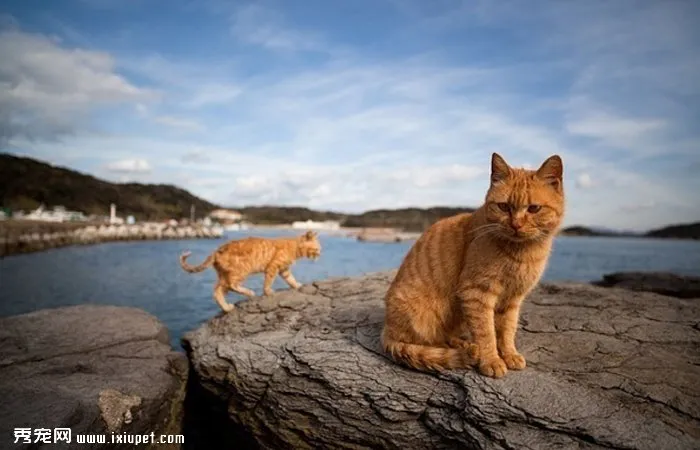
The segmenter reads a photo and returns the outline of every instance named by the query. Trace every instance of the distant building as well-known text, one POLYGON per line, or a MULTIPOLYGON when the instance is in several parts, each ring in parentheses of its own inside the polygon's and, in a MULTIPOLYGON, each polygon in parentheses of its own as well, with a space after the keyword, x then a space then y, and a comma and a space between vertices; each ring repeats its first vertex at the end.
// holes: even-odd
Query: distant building
POLYGON ((337 221, 314 221, 310 220, 304 221, 296 221, 292 223, 292 228, 297 229, 303 229, 326 230, 340 230, 340 223, 337 221))
POLYGON ((241 221, 243 217, 243 215, 237 211, 224 209, 215 209, 207 216, 211 219, 222 223, 235 223, 241 221))
POLYGON ((116 215, 116 206, 113 202, 111 205, 110 203, 110 210, 109 223, 112 224, 119 225, 124 224, 124 218, 120 217, 116 215))
POLYGON ((51 210, 46 210, 43 204, 36 209, 28 214, 25 215, 21 218, 28 220, 33 220, 51 222, 81 221, 85 221, 86 219, 85 215, 81 212, 77 211, 70 211, 62 206, 56 206, 51 210))

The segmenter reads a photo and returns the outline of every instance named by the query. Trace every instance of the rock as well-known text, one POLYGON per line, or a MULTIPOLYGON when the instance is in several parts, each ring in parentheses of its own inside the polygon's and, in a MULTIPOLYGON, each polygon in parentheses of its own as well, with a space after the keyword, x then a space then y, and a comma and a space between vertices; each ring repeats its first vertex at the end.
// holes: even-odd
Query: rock
POLYGON ((100 409, 101 415, 107 426, 108 431, 112 433, 120 430, 123 424, 128 424, 132 422, 133 418, 132 408, 140 407, 142 400, 139 396, 129 396, 113 389, 105 389, 99 393, 98 405, 100 409))
MULTIPOLYGON (((109 440, 111 434, 181 434, 182 411, 189 365, 184 354, 176 352, 170 347, 166 327, 153 316, 137 308, 90 305, 80 305, 39 311, 0 319, 0 417, 0 448, 14 442, 14 428, 51 429, 64 427, 72 430, 74 448, 121 448, 111 443, 100 446, 76 445, 75 434, 106 434, 109 440)), ((172 446, 157 444, 157 448, 179 448, 179 444, 172 446)), ((14 448, 31 448, 30 444, 18 444, 14 448)), ((57 443, 50 448, 67 448, 57 443)))
POLYGON ((383 318, 383 296, 395 271, 358 278, 334 279, 305 286, 299 291, 283 290, 270 297, 258 297, 239 303, 233 312, 219 315, 182 338, 193 368, 191 379, 218 401, 212 420, 227 416, 229 425, 218 430, 242 429, 263 448, 514 449, 551 449, 555 448, 700 449, 700 304, 694 301, 574 283, 540 285, 524 303, 517 342, 529 365, 524 371, 511 371, 502 379, 487 378, 470 369, 433 375, 404 368, 386 358, 378 345, 383 318))
POLYGON ((357 240, 363 242, 379 242, 383 243, 396 242, 401 242, 401 237, 396 234, 378 234, 362 233, 357 236, 357 240))
POLYGON ((399 242, 403 242, 409 240, 416 240, 420 235, 420 233, 410 232, 402 232, 391 229, 373 229, 369 228, 353 234, 355 234, 357 240, 363 242, 378 242, 382 243, 399 242))
POLYGON ((700 277, 680 275, 664 272, 618 272, 604 275, 602 280, 593 283, 599 286, 620 288, 637 291, 653 292, 668 296, 680 298, 700 298, 700 277))

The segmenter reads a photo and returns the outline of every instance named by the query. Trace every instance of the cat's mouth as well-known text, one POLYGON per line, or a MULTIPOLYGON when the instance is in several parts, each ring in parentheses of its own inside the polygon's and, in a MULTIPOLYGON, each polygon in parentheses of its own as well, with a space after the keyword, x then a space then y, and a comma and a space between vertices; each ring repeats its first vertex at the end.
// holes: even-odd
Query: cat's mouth
POLYGON ((521 230, 515 230, 511 228, 506 228, 503 234, 505 238, 511 241, 516 242, 524 242, 534 240, 540 236, 539 232, 531 232, 533 231, 528 232, 521 230))

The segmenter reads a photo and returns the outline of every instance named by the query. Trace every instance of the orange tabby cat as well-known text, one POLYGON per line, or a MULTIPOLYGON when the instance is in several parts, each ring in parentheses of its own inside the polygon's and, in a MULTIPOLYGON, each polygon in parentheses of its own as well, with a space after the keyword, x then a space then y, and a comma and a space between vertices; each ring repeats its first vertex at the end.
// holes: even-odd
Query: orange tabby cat
POLYGON ((201 264, 197 266, 192 266, 186 263, 186 259, 192 252, 185 252, 180 257, 180 263, 183 269, 190 273, 200 272, 213 265, 218 275, 218 281, 214 289, 214 298, 222 310, 227 313, 235 307, 225 301, 225 294, 230 290, 249 297, 254 297, 255 293, 241 284, 250 275, 256 273, 265 273, 263 294, 268 295, 273 293, 272 284, 278 273, 292 289, 298 289, 301 285, 295 279, 290 270, 291 265, 298 259, 304 257, 316 260, 321 254, 321 246, 315 231, 309 231, 300 236, 288 238, 270 238, 248 237, 243 239, 230 241, 222 245, 201 264))
POLYGON ((516 349, 515 338, 521 303, 538 282, 546 266, 554 238, 563 218, 565 203, 563 187, 563 163, 558 155, 551 156, 535 171, 510 167, 500 155, 493 153, 491 165, 491 182, 483 205, 473 213, 461 214, 438 221, 424 232, 407 254, 385 297, 386 313, 382 339, 383 349, 397 361, 420 370, 439 370, 477 366, 480 373, 492 377, 502 377, 510 369, 524 369, 526 360, 516 349))

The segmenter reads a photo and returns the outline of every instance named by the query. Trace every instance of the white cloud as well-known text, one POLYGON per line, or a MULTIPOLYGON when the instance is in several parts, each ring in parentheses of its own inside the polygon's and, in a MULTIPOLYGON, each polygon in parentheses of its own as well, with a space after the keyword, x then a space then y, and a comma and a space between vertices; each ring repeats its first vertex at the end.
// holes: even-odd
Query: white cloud
POLYGON ((579 174, 577 178, 576 179, 576 186, 582 189, 587 189, 593 187, 595 184, 590 174, 585 172, 580 174, 579 174))
POLYGON ((2 59, 0 66, 0 142, 19 136, 30 138, 53 138, 71 133, 85 126, 84 121, 94 108, 147 98, 152 94, 135 86, 115 72, 115 63, 110 55, 103 52, 65 48, 45 36, 30 34, 15 30, 0 32, 0 52, 2 59))
POLYGON ((109 171, 117 173, 126 173, 130 174, 139 173, 148 173, 151 171, 151 167, 148 161, 144 159, 126 159, 112 162, 105 165, 105 168, 109 171))
POLYGON ((220 83, 212 83, 210 84, 204 84, 198 87, 188 100, 185 100, 184 105, 190 108, 198 108, 215 105, 227 105, 232 103, 242 93, 242 88, 235 85, 220 83))
POLYGON ((258 3, 253 3, 240 8, 233 14, 231 21, 231 31, 236 38, 248 43, 258 45, 273 50, 296 51, 318 51, 324 48, 319 38, 310 33, 303 32, 286 27, 282 16, 277 12, 258 3))
POLYGON ((667 125, 665 121, 657 119, 645 119, 641 118, 633 119, 616 116, 604 113, 590 113, 568 120, 566 126, 567 131, 572 134, 601 140, 606 145, 626 149, 637 146, 652 137, 654 133, 663 130, 667 125))
POLYGON ((206 151, 200 148, 195 148, 195 149, 187 152, 181 157, 181 161, 185 163, 207 163, 211 161, 211 159, 206 153, 206 151))
POLYGON ((148 115, 149 111, 148 107, 145 104, 141 103, 137 103, 135 106, 136 111, 138 115, 144 117, 148 115))
POLYGON ((235 177, 230 185, 229 196, 221 201, 228 204, 274 204, 297 205, 301 204, 324 209, 335 209, 357 211, 365 210, 368 206, 390 208, 412 206, 459 205, 473 205, 483 193, 475 195, 466 192, 477 175, 484 172, 482 168, 455 166, 435 166, 428 168, 405 166, 399 164, 390 171, 368 168, 364 171, 350 170, 337 167, 313 170, 306 169, 288 170, 283 168, 264 175, 244 175, 235 177), (452 195, 445 195, 444 188, 454 189, 452 195))
POLYGON ((498 151, 512 165, 537 168, 548 155, 559 154, 564 158, 565 180, 569 200, 568 221, 629 227, 623 209, 647 204, 650 197, 660 199, 653 208, 637 209, 634 226, 644 227, 699 213, 687 186, 691 174, 676 178, 641 165, 670 155, 683 165, 697 150, 698 137, 695 125, 689 123, 698 109, 693 99, 700 93, 700 65, 693 57, 696 47, 688 36, 690 14, 678 15, 679 3, 641 3, 635 11, 602 2, 559 3, 521 13, 527 2, 441 2, 428 8, 421 0, 401 0, 403 10, 417 20, 390 27, 392 37, 358 54, 330 42, 343 40, 331 27, 311 33, 295 27, 283 14, 258 4, 224 14, 225 26, 226 42, 219 60, 200 55, 171 59, 157 54, 119 59, 118 70, 155 84, 164 94, 151 103, 137 95, 130 115, 150 119, 115 128, 126 134, 76 135, 66 145, 44 143, 31 147, 38 154, 94 159, 96 147, 111 159, 134 159, 134 154, 159 163, 151 172, 153 181, 177 183, 215 202, 231 205, 277 203, 345 210, 444 204, 476 206, 483 200, 491 152, 498 151), (489 50, 488 34, 505 28, 504 40, 513 39, 514 49, 505 48, 498 58, 467 58, 475 48, 479 56, 489 50), (484 33, 484 40, 460 41, 459 54, 452 53, 444 33, 462 33, 465 28, 484 33), (192 131, 206 127, 206 133, 177 135, 157 123, 192 131), (247 45, 259 46, 276 52, 253 52, 247 45), (529 62, 509 59, 509 50, 529 62), (302 53, 322 52, 322 57, 302 53), (393 34, 403 24, 403 33, 393 34))
POLYGON ((158 116, 154 118, 154 121, 160 124, 175 128, 192 131, 198 131, 203 129, 202 125, 198 122, 194 120, 190 119, 183 118, 170 116, 158 116))
POLYGON ((402 167, 399 163, 399 167, 383 175, 387 180, 394 181, 408 187, 408 186, 420 188, 449 185, 455 183, 469 181, 473 180, 487 172, 486 167, 470 166, 455 164, 444 166, 424 166, 402 167))
POLYGON ((625 212, 629 212, 634 213, 644 210, 653 208, 657 206, 657 202, 653 200, 647 200, 642 203, 630 204, 621 205, 620 209, 625 212))

